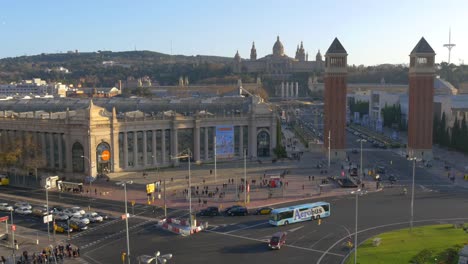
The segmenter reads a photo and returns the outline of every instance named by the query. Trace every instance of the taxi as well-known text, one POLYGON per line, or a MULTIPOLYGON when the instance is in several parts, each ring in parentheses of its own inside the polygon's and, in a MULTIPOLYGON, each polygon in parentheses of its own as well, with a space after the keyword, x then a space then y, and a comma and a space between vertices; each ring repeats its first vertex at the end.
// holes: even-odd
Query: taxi
POLYGON ((60 223, 55 223, 53 227, 55 231, 60 233, 71 232, 74 230, 65 223, 58 222, 60 223))
POLYGON ((274 208, 268 207, 264 207, 257 209, 255 212, 256 215, 269 215, 273 209, 274 208))

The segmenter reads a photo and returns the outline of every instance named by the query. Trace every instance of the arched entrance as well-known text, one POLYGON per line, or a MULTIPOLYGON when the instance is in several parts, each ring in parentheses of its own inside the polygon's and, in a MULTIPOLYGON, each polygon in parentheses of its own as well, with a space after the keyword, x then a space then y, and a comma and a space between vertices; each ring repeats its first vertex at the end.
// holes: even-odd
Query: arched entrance
POLYGON ((97 172, 100 174, 102 173, 106 173, 110 172, 111 166, 111 155, 110 146, 108 143, 102 142, 97 146, 96 151, 97 168, 97 172))
POLYGON ((75 142, 72 147, 72 166, 73 172, 84 172, 85 169, 84 164, 84 160, 82 157, 84 154, 84 150, 82 144, 78 142, 75 142))
POLYGON ((268 132, 264 130, 261 130, 257 135, 257 157, 269 157, 270 155, 270 136, 268 132))

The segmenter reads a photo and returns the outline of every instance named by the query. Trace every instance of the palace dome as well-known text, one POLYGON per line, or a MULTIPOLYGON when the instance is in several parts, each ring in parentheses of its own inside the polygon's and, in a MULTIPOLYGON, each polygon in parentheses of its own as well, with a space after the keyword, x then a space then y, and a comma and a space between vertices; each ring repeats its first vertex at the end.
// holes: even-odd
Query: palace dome
POLYGON ((279 36, 277 36, 277 40, 274 45, 273 48, 273 55, 276 56, 284 56, 284 47, 280 40, 279 41, 279 36))

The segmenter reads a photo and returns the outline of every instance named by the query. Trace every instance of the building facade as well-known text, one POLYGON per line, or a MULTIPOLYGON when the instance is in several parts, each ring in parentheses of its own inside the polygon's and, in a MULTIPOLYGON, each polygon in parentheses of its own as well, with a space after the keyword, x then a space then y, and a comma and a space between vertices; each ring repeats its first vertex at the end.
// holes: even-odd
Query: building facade
POLYGON ((344 160, 346 156, 345 146, 346 130, 346 117, 347 69, 347 52, 336 37, 327 51, 325 57, 325 72, 324 81, 325 85, 324 94, 324 129, 323 133, 324 137, 324 151, 329 152, 331 159, 339 159, 344 160))
POLYGON ((425 39, 421 39, 413 50, 410 55, 409 82, 409 104, 408 127, 408 155, 427 160, 432 160, 433 127, 433 117, 434 87, 435 66, 434 65, 435 53, 425 39))
POLYGON ((214 142, 218 127, 232 127, 232 154, 225 159, 241 158, 245 149, 249 158, 266 157, 273 156, 273 150, 276 146, 277 117, 274 111, 257 97, 238 97, 165 99, 121 98, 75 99, 68 98, 58 99, 11 100, 0 101, 0 142, 5 143, 14 139, 22 139, 29 134, 39 146, 38 151, 45 160, 47 169, 56 171, 60 174, 78 177, 106 172, 133 171, 173 165, 180 162, 176 159, 170 158, 190 148, 194 162, 210 161, 214 159, 214 142))
POLYGON ((321 72, 324 68, 324 63, 319 50, 314 61, 308 61, 308 55, 305 51, 302 43, 297 48, 295 58, 288 57, 284 51, 284 47, 278 36, 272 50, 272 54, 266 56, 262 58, 257 59, 257 53, 254 42, 252 45, 250 56, 250 60, 243 60, 238 52, 234 55, 233 68, 234 73, 256 73, 261 74, 266 77, 286 78, 293 73, 302 73, 321 72))

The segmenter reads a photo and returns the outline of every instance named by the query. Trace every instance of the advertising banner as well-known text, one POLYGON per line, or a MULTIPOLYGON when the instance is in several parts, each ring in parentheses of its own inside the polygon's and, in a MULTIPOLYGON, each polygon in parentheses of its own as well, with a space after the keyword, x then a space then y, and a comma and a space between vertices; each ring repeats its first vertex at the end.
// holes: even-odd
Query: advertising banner
POLYGON ((230 158, 234 157, 234 127, 232 126, 216 126, 216 152, 217 158, 230 158))

